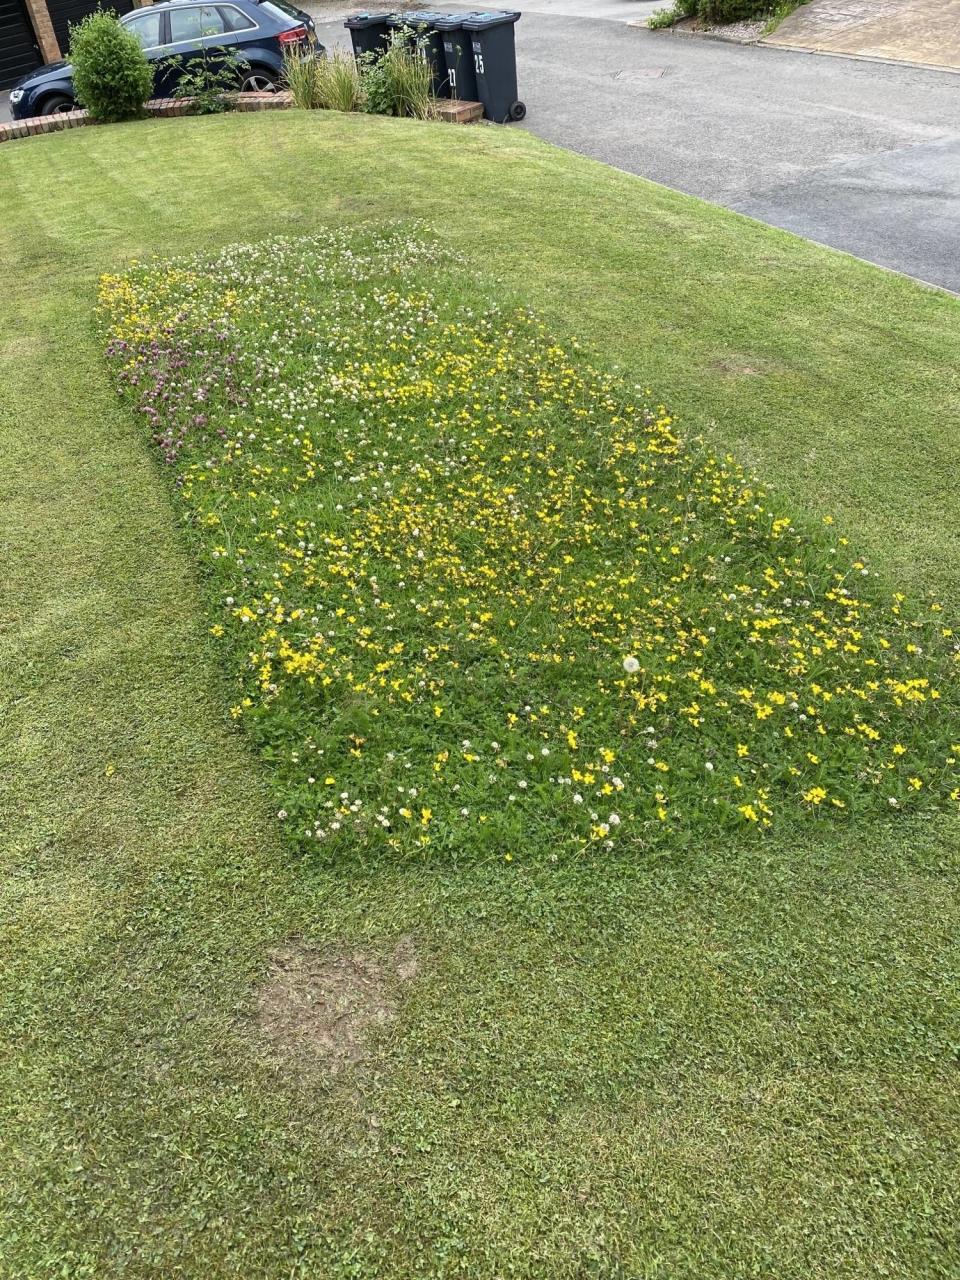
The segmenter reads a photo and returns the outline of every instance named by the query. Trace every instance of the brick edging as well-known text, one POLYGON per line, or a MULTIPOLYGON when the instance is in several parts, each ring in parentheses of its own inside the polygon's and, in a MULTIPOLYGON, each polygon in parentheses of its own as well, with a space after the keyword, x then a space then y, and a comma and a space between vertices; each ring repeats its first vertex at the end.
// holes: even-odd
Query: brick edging
MULTIPOLYGON (((35 117, 0 124, 0 143, 11 140, 101 123, 90 118, 86 110, 77 110, 48 116, 35 117)), ((232 109, 242 111, 277 110, 289 108, 293 105, 292 95, 286 90, 274 93, 240 93, 235 95, 232 109)), ((194 102, 193 98, 161 98, 148 101, 144 108, 147 118, 168 118, 188 115, 194 102)))

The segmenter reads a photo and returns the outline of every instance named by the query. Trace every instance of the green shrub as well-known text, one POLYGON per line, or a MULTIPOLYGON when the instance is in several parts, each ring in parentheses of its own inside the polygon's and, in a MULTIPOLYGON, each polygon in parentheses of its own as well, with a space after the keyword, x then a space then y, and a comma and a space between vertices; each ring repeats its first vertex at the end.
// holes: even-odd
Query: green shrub
POLYGON ((370 53, 362 55, 358 62, 352 55, 338 52, 320 60, 296 50, 286 54, 284 66, 284 83, 290 91, 297 106, 303 109, 328 109, 346 112, 364 110, 376 114, 425 118, 433 114, 432 71, 422 55, 420 43, 411 30, 394 32, 388 49, 382 54, 370 53))
POLYGON ((186 60, 178 55, 165 60, 163 65, 173 67, 180 76, 173 96, 189 99, 189 112, 195 115, 217 114, 233 108, 244 71, 250 64, 233 50, 214 47, 200 49, 199 57, 193 56, 186 60))
POLYGON ((778 21, 797 6, 798 0, 786 0, 778 6, 775 0, 675 0, 671 7, 658 10, 648 19, 647 26, 653 30, 668 27, 688 17, 696 17, 704 23, 720 25, 772 16, 778 21))
POLYGON ((697 13, 702 21, 714 24, 727 24, 766 16, 773 6, 773 0, 698 0, 697 13))
POLYGON ((408 28, 393 33, 389 47, 381 56, 365 55, 361 58, 361 73, 366 111, 377 114, 413 117, 423 119, 433 114, 434 106, 432 70, 422 55, 419 41, 408 28))
POLYGON ((97 10, 70 28, 69 59, 73 68, 74 91, 78 102, 97 120, 107 122, 136 118, 142 114, 144 104, 151 95, 153 87, 153 70, 135 36, 123 28, 114 13, 97 10))
POLYGON ((648 28, 656 30, 669 27, 687 17, 693 16, 696 11, 696 0, 675 0, 670 8, 656 10, 647 21, 648 28))

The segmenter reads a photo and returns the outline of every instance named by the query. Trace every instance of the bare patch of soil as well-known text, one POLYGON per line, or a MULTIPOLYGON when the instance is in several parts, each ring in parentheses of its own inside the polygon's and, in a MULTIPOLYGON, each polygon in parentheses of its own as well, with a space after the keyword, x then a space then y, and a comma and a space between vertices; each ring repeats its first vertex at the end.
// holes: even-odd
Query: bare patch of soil
POLYGON ((255 1019, 262 1034, 282 1061, 318 1066, 332 1075, 355 1066, 362 1061, 370 1035, 396 1019, 398 986, 413 979, 417 971, 417 962, 410 939, 403 939, 386 960, 353 948, 316 948, 301 942, 289 943, 269 954, 269 970, 256 996, 255 1019))
POLYGON ((726 374, 732 376, 761 376, 779 372, 781 368, 775 361, 761 356, 742 356, 733 354, 723 359, 715 362, 714 367, 726 374))

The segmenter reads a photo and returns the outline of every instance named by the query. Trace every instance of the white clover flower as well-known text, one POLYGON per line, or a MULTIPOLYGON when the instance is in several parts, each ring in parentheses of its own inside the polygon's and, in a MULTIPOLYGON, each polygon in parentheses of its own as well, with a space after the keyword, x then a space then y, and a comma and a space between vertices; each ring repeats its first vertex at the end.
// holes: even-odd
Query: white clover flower
POLYGON ((583 796, 579 793, 575 793, 573 796, 573 802, 578 805, 583 804, 583 796))

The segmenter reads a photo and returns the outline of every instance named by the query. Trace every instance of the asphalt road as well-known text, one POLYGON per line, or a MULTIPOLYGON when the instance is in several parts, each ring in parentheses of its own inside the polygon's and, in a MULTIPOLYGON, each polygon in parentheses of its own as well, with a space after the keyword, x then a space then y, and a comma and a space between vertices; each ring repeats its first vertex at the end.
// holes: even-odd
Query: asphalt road
POLYGON ((620 23, 529 14, 519 35, 521 91, 529 107, 527 126, 546 139, 894 269, 960 292, 960 78, 957 74, 731 44, 634 29, 620 23))

